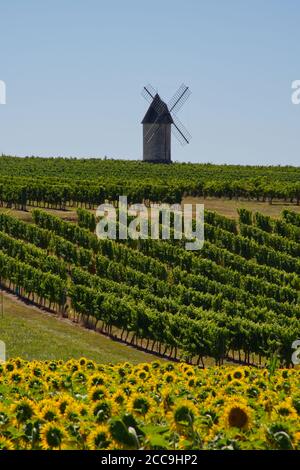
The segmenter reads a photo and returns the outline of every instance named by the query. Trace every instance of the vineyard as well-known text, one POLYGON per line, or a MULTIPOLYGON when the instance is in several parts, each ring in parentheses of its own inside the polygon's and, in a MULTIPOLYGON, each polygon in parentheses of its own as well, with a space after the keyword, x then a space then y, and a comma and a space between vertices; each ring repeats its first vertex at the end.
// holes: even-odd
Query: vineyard
POLYGON ((78 224, 65 221, 40 209, 33 209, 32 214, 34 223, 30 224, 4 213, 0 214, 0 274, 2 286, 22 298, 26 298, 38 305, 131 345, 173 360, 183 359, 187 362, 204 366, 206 358, 213 358, 217 366, 228 360, 247 364, 264 365, 271 356, 278 355, 281 365, 291 367, 292 343, 300 337, 299 319, 300 315, 299 293, 300 283, 300 215, 286 209, 279 220, 241 209, 238 222, 212 212, 205 212, 205 244, 202 250, 188 253, 183 247, 183 241, 135 240, 119 241, 99 240, 93 232, 96 224, 94 214, 84 209, 78 209, 78 224))
POLYGON ((81 206, 92 208, 98 205, 106 199, 115 200, 121 194, 127 195, 129 202, 151 201, 173 203, 181 201, 184 196, 235 198, 271 202, 275 199, 300 204, 300 167, 248 167, 225 165, 197 164, 173 164, 169 166, 144 164, 143 162, 101 159, 85 159, 41 158, 28 157, 23 158, 0 156, 0 206, 26 209, 27 205, 35 205, 40 207, 65 208, 69 206, 81 206))

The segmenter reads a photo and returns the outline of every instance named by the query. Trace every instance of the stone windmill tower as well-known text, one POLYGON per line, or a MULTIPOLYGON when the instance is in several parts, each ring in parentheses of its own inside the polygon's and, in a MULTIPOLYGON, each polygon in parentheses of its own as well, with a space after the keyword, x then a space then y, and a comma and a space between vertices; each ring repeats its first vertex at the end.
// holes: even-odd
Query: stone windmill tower
POLYGON ((189 143, 191 136, 179 120, 175 113, 180 109, 191 94, 189 88, 184 85, 180 87, 168 105, 160 98, 159 94, 155 91, 151 85, 146 86, 148 87, 144 87, 142 94, 150 103, 148 110, 142 121, 143 129, 143 161, 155 163, 171 163, 171 130, 182 145, 189 143))

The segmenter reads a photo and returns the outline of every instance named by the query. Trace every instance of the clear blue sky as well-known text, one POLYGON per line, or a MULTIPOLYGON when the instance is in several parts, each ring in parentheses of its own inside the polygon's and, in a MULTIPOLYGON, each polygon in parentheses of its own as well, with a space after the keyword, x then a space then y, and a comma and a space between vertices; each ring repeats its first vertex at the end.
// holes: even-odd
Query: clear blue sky
POLYGON ((193 136, 191 144, 183 148, 173 140, 173 160, 183 161, 252 164, 300 164, 300 107, 291 104, 291 82, 300 78, 300 0, 205 0, 129 0, 125 1, 117 0, 0 0, 0 80, 5 80, 7 87, 7 105, 0 105, 0 153, 19 155, 98 157, 106 155, 115 158, 140 159, 142 154, 141 120, 148 105, 140 95, 141 87, 149 82, 158 89, 164 99, 170 98, 182 81, 191 87, 192 95, 179 116, 193 136))

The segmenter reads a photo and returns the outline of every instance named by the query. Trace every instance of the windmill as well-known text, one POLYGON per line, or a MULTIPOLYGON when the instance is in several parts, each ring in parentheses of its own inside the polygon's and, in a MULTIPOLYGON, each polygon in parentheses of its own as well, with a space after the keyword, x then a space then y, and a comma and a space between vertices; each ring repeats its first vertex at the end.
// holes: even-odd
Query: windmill
POLYGON ((176 114, 187 100, 191 93, 190 89, 186 85, 182 84, 168 104, 164 102, 154 88, 150 85, 145 86, 142 91, 142 96, 151 104, 142 122, 143 128, 143 161, 157 163, 171 163, 171 131, 182 145, 186 145, 190 142, 191 136, 180 121, 176 114))

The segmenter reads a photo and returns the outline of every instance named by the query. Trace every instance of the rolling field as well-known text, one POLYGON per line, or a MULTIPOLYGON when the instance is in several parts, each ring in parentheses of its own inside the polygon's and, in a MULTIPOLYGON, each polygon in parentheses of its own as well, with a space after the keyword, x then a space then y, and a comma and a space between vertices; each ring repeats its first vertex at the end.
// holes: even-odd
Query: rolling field
POLYGON ((5 342, 7 358, 21 357, 27 360, 65 360, 83 357, 99 362, 114 363, 129 361, 133 363, 144 362, 155 360, 155 356, 147 354, 116 342, 98 333, 83 328, 79 325, 68 320, 59 318, 30 304, 26 304, 14 296, 4 293, 3 301, 4 311, 3 316, 0 316, 0 339, 5 342))

